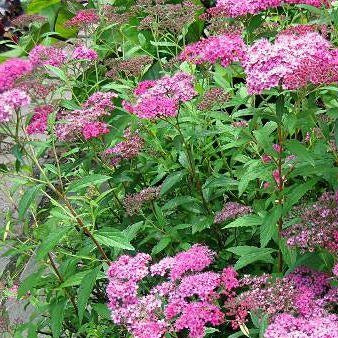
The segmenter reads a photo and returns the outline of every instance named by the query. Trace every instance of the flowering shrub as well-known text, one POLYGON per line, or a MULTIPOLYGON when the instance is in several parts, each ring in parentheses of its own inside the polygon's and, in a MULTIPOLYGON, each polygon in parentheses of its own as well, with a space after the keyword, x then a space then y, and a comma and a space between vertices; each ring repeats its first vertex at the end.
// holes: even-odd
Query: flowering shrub
POLYGON ((336 338, 338 330, 337 304, 338 262, 337 127, 338 37, 337 32, 338 2, 325 0, 216 0, 51 1, 31 0, 23 2, 24 13, 13 20, 2 44, 6 51, 0 54, 0 138, 2 151, 9 150, 0 168, 3 184, 0 190, 12 206, 4 215, 5 225, 0 230, 6 253, 16 264, 0 278, 0 302, 16 299, 31 310, 30 320, 6 325, 9 336, 98 337, 253 337, 276 338, 310 337, 336 338))

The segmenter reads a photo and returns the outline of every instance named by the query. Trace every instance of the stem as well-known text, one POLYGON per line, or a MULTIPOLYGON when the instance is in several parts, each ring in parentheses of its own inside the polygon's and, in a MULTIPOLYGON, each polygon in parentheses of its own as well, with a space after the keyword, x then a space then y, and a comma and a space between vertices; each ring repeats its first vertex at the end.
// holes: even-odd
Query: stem
MULTIPOLYGON (((284 184, 284 180, 282 176, 282 157, 283 137, 282 128, 280 124, 278 126, 278 142, 281 151, 278 154, 277 165, 279 176, 279 181, 277 185, 278 187, 279 193, 278 204, 283 208, 284 199, 283 196, 284 184)), ((282 230, 283 226, 283 221, 282 214, 277 222, 278 226, 278 238, 279 242, 278 259, 278 264, 277 268, 279 273, 281 273, 283 269, 283 259, 282 252, 280 248, 282 230)))

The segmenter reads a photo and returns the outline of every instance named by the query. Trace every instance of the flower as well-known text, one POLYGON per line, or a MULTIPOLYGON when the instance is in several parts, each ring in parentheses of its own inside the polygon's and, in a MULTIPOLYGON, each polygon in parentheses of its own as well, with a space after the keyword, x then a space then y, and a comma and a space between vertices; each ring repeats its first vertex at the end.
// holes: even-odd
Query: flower
POLYGON ((29 60, 16 58, 11 58, 0 64, 0 93, 6 90, 9 90, 13 88, 17 79, 26 74, 32 71, 33 68, 31 63, 29 60))
POLYGON ((141 118, 148 119, 154 119, 160 117, 173 117, 178 114, 179 104, 190 100, 197 94, 193 85, 193 77, 185 72, 180 72, 172 76, 165 76, 159 80, 142 83, 135 89, 136 102, 134 105, 128 102, 124 102, 123 105, 124 109, 131 113, 136 115, 141 118))
POLYGON ((192 62, 196 64, 209 63, 213 64, 219 61, 222 66, 226 67, 233 62, 240 61, 244 60, 246 47, 244 42, 240 34, 236 33, 227 33, 227 34, 216 36, 212 36, 194 43, 187 46, 181 54, 180 57, 181 60, 188 61, 192 62))
POLYGON ((210 89, 205 92, 200 103, 198 105, 198 109, 205 111, 210 110, 216 106, 219 106, 224 104, 228 101, 229 97, 229 95, 224 89, 215 87, 210 89))
POLYGON ((69 27, 81 27, 89 25, 98 23, 100 19, 99 15, 96 13, 95 9, 84 9, 86 10, 82 10, 78 11, 74 17, 66 22, 65 25, 69 27))
POLYGON ((31 100, 27 93, 19 89, 11 89, 11 90, 4 92, 0 94, 0 123, 7 122, 9 121, 15 111, 25 106, 29 105, 31 100))
POLYGON ((95 50, 89 48, 84 45, 79 45, 81 46, 76 47, 74 51, 73 52, 72 57, 73 59, 84 60, 93 60, 91 61, 98 59, 98 55, 95 50))
POLYGON ((16 27, 23 28, 27 27, 31 24, 37 24, 37 23, 41 24, 47 21, 47 19, 46 17, 35 14, 22 14, 11 20, 12 25, 16 27))
POLYGON ((44 106, 39 106, 34 109, 35 112, 31 119, 29 124, 26 129, 28 134, 32 135, 33 134, 41 134, 45 133, 47 128, 48 116, 52 113, 54 109, 52 106, 48 105, 42 105, 44 106))
POLYGON ((251 207, 246 206, 236 202, 228 202, 226 203, 225 203, 222 210, 215 215, 214 219, 214 223, 218 224, 228 220, 231 219, 235 218, 251 213, 252 211, 251 207))
POLYGON ((66 60, 66 54, 62 49, 51 46, 38 45, 32 49, 29 53, 29 59, 33 67, 39 67, 47 65, 51 65, 52 66, 57 67, 63 64, 66 60))
POLYGON ((107 124, 106 123, 95 121, 97 122, 93 122, 87 123, 83 126, 82 133, 85 139, 87 140, 92 138, 96 138, 104 134, 105 134, 109 133, 109 129, 107 124))

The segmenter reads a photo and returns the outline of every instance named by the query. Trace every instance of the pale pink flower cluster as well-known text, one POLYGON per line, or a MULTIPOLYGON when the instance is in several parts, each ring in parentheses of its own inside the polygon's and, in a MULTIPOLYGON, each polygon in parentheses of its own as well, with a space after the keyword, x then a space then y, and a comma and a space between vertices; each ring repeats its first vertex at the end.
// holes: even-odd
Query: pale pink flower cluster
POLYGON ((243 60, 245 56, 246 46, 240 34, 234 33, 227 33, 227 34, 216 36, 212 36, 201 40, 195 43, 188 45, 183 51, 180 56, 180 60, 192 62, 196 64, 209 63, 213 64, 219 62, 223 67, 227 67, 229 65, 233 62, 238 62, 243 60))
POLYGON ((109 157, 113 165, 117 165, 124 159, 130 159, 135 158, 139 154, 142 149, 144 145, 144 141, 140 135, 139 135, 138 131, 134 132, 128 127, 124 132, 124 141, 117 143, 114 147, 106 149, 102 156, 109 157))
POLYGON ((30 121, 29 125, 28 125, 26 130, 28 134, 32 135, 33 134, 42 134, 46 132, 47 128, 48 116, 54 111, 54 107, 53 107, 49 105, 42 105, 44 106, 39 106, 34 109, 35 112, 30 121))
POLYGON ((136 97, 136 103, 132 104, 128 102, 123 102, 123 107, 129 112, 136 115, 141 118, 148 119, 153 119, 161 117, 173 117, 178 114, 179 104, 191 100, 197 93, 194 88, 193 80, 194 80, 192 76, 184 72, 180 72, 172 76, 165 76, 159 80, 142 82, 138 86, 135 90, 134 94, 136 97))
POLYGON ((12 89, 15 84, 15 81, 21 77, 21 76, 31 72, 33 68, 31 63, 29 60, 16 58, 12 58, 0 64, 0 92, 12 89))
POLYGON ((238 285, 236 272, 231 268, 224 269, 224 273, 221 274, 204 270, 213 262, 214 253, 206 247, 201 245, 195 245, 190 249, 173 257, 166 257, 156 264, 150 265, 151 257, 146 254, 139 254, 134 257, 122 256, 116 261, 112 263, 108 273, 109 283, 107 291, 112 318, 115 324, 124 325, 135 338, 163 337, 167 333, 187 330, 190 338, 203 338, 206 325, 217 326, 224 323, 224 315, 219 306, 215 301, 220 298, 220 290, 225 289, 229 292, 238 285), (149 276, 162 276, 166 280, 156 285, 148 292, 140 285, 145 285, 144 279, 149 276))
POLYGON ((74 59, 81 60, 89 60, 91 61, 96 60, 98 59, 98 55, 96 51, 84 45, 81 45, 76 47, 72 54, 72 58, 74 59))
POLYGON ((7 91, 0 94, 0 123, 9 121, 14 113, 16 111, 25 106, 27 106, 30 104, 31 100, 27 93, 21 90, 17 89, 12 89, 7 91))
POLYGON ((69 27, 80 27, 87 26, 89 25, 98 23, 100 19, 99 15, 97 14, 95 9, 84 9, 86 10, 81 10, 77 12, 75 16, 66 22, 65 25, 69 27))
POLYGON ((314 84, 329 83, 338 81, 338 53, 326 39, 318 33, 309 31, 302 34, 280 34, 277 38, 274 44, 265 39, 259 40, 247 49, 247 56, 243 62, 244 69, 247 75, 247 86, 250 94, 260 94, 263 90, 272 88, 280 85, 285 89, 296 89, 304 86, 310 83, 314 84))
POLYGON ((216 213, 214 220, 214 223, 218 224, 228 220, 243 216, 252 212, 252 211, 251 207, 243 205, 239 203, 235 202, 228 202, 224 204, 223 208, 220 212, 216 213))
POLYGON ((60 141, 70 141, 82 136, 86 139, 96 138, 109 132, 108 124, 99 120, 104 116, 109 115, 109 111, 114 110, 114 105, 112 101, 117 95, 112 92, 96 92, 82 105, 82 109, 71 111, 73 112, 63 111, 58 114, 58 122, 56 128, 56 135, 60 141))
POLYGON ((67 56, 65 52, 62 49, 51 46, 37 45, 29 52, 29 59, 33 67, 39 67, 47 65, 51 65, 52 66, 57 67, 63 64, 66 60, 67 56))
POLYGON ((304 4, 313 6, 317 7, 328 6, 331 0, 240 0, 242 1, 234 0, 217 0, 216 6, 210 9, 209 9, 208 13, 213 16, 225 16, 233 18, 249 14, 253 15, 265 10, 288 4, 304 4))

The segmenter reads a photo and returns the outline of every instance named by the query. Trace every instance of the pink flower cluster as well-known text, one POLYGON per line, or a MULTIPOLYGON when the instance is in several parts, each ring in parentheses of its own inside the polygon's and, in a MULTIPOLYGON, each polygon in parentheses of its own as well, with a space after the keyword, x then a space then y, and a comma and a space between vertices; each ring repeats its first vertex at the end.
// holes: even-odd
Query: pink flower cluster
POLYGON ((217 0, 216 6, 212 8, 208 11, 210 15, 215 16, 225 16, 233 18, 249 14, 253 15, 265 10, 288 4, 302 4, 311 5, 317 7, 328 6, 331 0, 240 0, 242 1, 234 0, 217 0))
POLYGON ((98 15, 94 9, 84 9, 86 10, 81 10, 77 12, 75 16, 71 19, 67 21, 65 25, 71 27, 80 27, 87 26, 89 25, 98 23, 100 19, 99 15, 98 15))
POLYGON ((144 140, 140 137, 138 131, 134 132, 128 127, 124 132, 124 141, 120 142, 113 147, 106 150, 103 154, 104 157, 109 157, 113 165, 117 165, 124 159, 130 159, 134 158, 139 154, 142 149, 144 145, 144 140))
POLYGON ((272 88, 281 85, 286 89, 296 89, 304 86, 310 83, 314 84, 329 83, 334 82, 338 80, 338 50, 333 48, 329 42, 323 36, 316 32, 310 31, 301 34, 293 34, 289 32, 278 36, 274 44, 265 39, 261 39, 248 48, 246 57, 243 63, 244 68, 247 75, 247 85, 249 93, 254 94, 260 94, 263 90, 272 88))
POLYGON ((180 60, 192 62, 196 64, 209 63, 213 64, 219 62, 225 68, 233 62, 242 61, 245 56, 246 46, 240 34, 234 33, 227 33, 227 34, 216 36, 212 36, 194 43, 187 46, 181 54, 180 56, 180 60))
POLYGON ((225 203, 223 208, 220 212, 216 213, 214 220, 214 223, 218 224, 228 220, 232 219, 251 213, 252 211, 251 207, 243 205, 239 203, 235 202, 229 202, 225 203))
POLYGON ((12 89, 15 84, 15 81, 22 76, 32 71, 33 68, 31 62, 28 60, 16 58, 12 58, 0 64, 0 92, 12 89))
POLYGON ((212 262, 215 254, 205 246, 195 245, 190 249, 173 257, 167 257, 156 264, 150 265, 151 257, 145 254, 139 254, 134 257, 126 256, 121 256, 117 261, 112 263, 108 273, 109 283, 107 290, 109 301, 108 306, 112 313, 112 318, 115 324, 126 326, 129 332, 136 338, 163 337, 165 333, 187 330, 190 338, 203 338, 206 325, 218 326, 224 322, 224 315, 215 301, 220 297, 219 289, 225 289, 229 292, 238 285, 236 272, 231 268, 226 268, 222 274, 207 271, 203 272, 212 262), (165 281, 158 283, 147 293, 141 286, 147 276, 160 276, 165 277, 165 281))
POLYGON ((27 93, 21 90, 17 89, 12 89, 7 91, 0 94, 0 123, 4 122, 8 122, 11 118, 14 112, 21 108, 30 104, 31 100, 27 93))
POLYGON ((172 117, 178 115, 179 104, 190 100, 197 94, 194 88, 192 76, 184 72, 180 72, 172 76, 165 76, 158 80, 141 82, 135 90, 134 94, 136 97, 136 103, 132 104, 128 102, 123 102, 124 108, 129 112, 136 115, 141 118, 148 119, 154 119, 160 117, 172 117))
POLYGON ((298 247, 303 251, 313 251, 318 247, 325 248, 333 253, 338 252, 338 192, 334 193, 325 192, 314 205, 307 208, 302 208, 300 211, 300 222, 283 231, 283 235, 287 240, 287 245, 294 247, 298 247))
POLYGON ((42 134, 46 132, 47 128, 48 116, 54 111, 54 107, 53 107, 49 105, 42 105, 44 106, 39 106, 34 109, 35 112, 30 121, 29 125, 28 125, 26 130, 28 134, 32 135, 33 134, 42 134))
POLYGON ((92 49, 91 49, 84 45, 79 45, 81 46, 76 47, 72 54, 72 58, 74 59, 83 60, 93 60, 91 61, 98 59, 98 55, 96 51, 92 49))
POLYGON ((112 101, 117 95, 112 92, 96 92, 82 105, 82 109, 73 111, 72 112, 64 111, 58 114, 58 122, 56 128, 56 135, 60 141, 70 141, 82 136, 87 140, 110 132, 107 124, 100 121, 102 117, 109 114, 108 111, 114 109, 114 105, 112 101))
POLYGON ((40 67, 45 65, 49 65, 57 67, 63 64, 66 60, 66 54, 62 49, 51 46, 38 45, 32 49, 29 53, 29 59, 33 67, 40 67))

